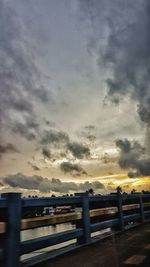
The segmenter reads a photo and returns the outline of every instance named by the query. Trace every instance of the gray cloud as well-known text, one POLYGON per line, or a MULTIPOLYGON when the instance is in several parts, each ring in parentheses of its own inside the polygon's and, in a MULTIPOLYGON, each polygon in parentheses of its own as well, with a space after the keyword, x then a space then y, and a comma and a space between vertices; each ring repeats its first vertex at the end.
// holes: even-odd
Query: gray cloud
POLYGON ((95 126, 93 125, 88 125, 84 127, 86 130, 91 131, 95 130, 95 126))
POLYGON ((82 174, 87 175, 86 171, 78 164, 74 164, 70 162, 62 162, 60 166, 61 170, 65 173, 70 173, 75 172, 79 174, 82 174))
MULTIPOLYGON (((84 0, 80 2, 83 11, 84 19, 89 21, 93 31, 93 35, 90 39, 90 44, 89 48, 97 54, 97 61, 100 71, 107 70, 107 75, 105 72, 105 78, 108 91, 107 98, 116 104, 122 104, 121 100, 127 96, 130 96, 137 104, 137 111, 142 122, 144 122, 146 127, 150 128, 150 48, 150 39, 149 35, 150 21, 150 1, 146 0, 145 1, 141 0, 134 1, 126 0, 113 0, 115 1, 96 0, 92 1, 84 0)), ((123 141, 119 140, 117 144, 121 151, 119 163, 122 168, 131 168, 135 169, 135 172, 130 172, 130 176, 141 175, 150 175, 150 152, 146 153, 149 149, 144 149, 136 142, 123 141)), ((147 130, 147 144, 150 140, 150 132, 147 130)))
POLYGON ((50 131, 45 131, 44 135, 41 141, 42 144, 53 144, 57 145, 58 144, 62 144, 60 143, 64 144, 68 142, 69 142, 69 135, 68 137, 67 133, 60 131, 52 130, 48 130, 50 131))
MULTIPOLYGON (((113 28, 111 31, 108 41, 106 52, 110 57, 105 57, 106 62, 109 63, 111 57, 111 61, 113 72, 113 78, 109 78, 107 81, 109 89, 109 95, 112 96, 130 94, 132 98, 138 102, 138 112, 141 118, 144 122, 149 123, 150 121, 149 111, 150 107, 150 90, 149 86, 150 78, 150 64, 149 60, 150 54, 149 48, 150 42, 149 36, 150 18, 150 5, 149 1, 142 1, 142 6, 141 4, 137 10, 138 5, 135 3, 136 7, 134 16, 134 20, 125 25, 121 25, 125 29, 121 33, 121 28, 117 30, 117 26, 113 24, 113 28), (141 21, 141 16, 143 18, 141 21)), ((129 9, 134 7, 129 6, 129 9)))
POLYGON ((32 169, 35 171, 39 171, 41 169, 39 167, 34 164, 30 162, 27 163, 32 167, 32 169))
POLYGON ((2 181, 6 184, 10 185, 12 187, 19 187, 27 189, 38 189, 40 184, 43 180, 44 179, 40 176, 35 176, 29 177, 24 175, 20 173, 19 173, 15 175, 9 175, 3 178, 2 177, 2 181))
POLYGON ((70 191, 78 192, 83 190, 84 191, 90 188, 92 188, 95 190, 104 189, 104 185, 101 183, 97 181, 97 182, 74 183, 75 182, 63 182, 59 179, 52 178, 50 181, 48 178, 44 178, 40 176, 35 175, 33 176, 26 176, 21 173, 20 173, 13 175, 9 175, 1 178, 1 182, 6 185, 17 188, 30 189, 36 189, 41 191, 42 192, 47 192, 47 193, 51 191, 63 193, 67 193, 70 191))
POLYGON ((49 149, 45 148, 43 148, 42 151, 43 156, 49 159, 51 158, 51 153, 49 149))
POLYGON ((46 119, 44 120, 46 125, 51 127, 55 127, 56 125, 57 124, 53 121, 50 121, 46 119))
POLYGON ((1 130, 4 124, 10 130, 14 130, 13 133, 19 132, 28 139, 33 139, 25 132, 25 128, 21 133, 20 125, 15 125, 14 129, 9 127, 10 122, 13 123, 15 118, 11 116, 12 110, 19 113, 19 115, 23 117, 27 115, 33 117, 35 117, 34 107, 33 103, 35 99, 44 102, 48 101, 48 95, 47 91, 44 87, 40 85, 40 80, 41 78, 37 67, 35 61, 32 46, 29 42, 26 29, 18 17, 16 11, 15 13, 15 8, 10 7, 9 1, 2 0, 0 3, 0 33, 1 31, 0 40, 0 91, 1 95, 0 102, 0 112, 1 130))
POLYGON ((93 182, 86 182, 82 184, 80 184, 80 186, 82 190, 86 190, 92 188, 94 189, 92 190, 105 189, 105 187, 101 182, 97 181, 93 182))
POLYGON ((36 139, 36 137, 39 132, 39 125, 36 120, 32 115, 30 116, 28 115, 23 117, 23 122, 15 121, 11 122, 9 126, 10 127, 12 132, 16 134, 18 134, 22 137, 28 140, 29 141, 36 139))
POLYGON ((96 127, 93 125, 89 125, 82 128, 84 129, 80 132, 79 131, 79 136, 84 137, 89 141, 92 143, 93 142, 96 140, 96 136, 95 131, 96 133, 96 127))
POLYGON ((135 100, 138 102, 138 111, 141 119, 149 123, 150 121, 149 111, 150 107, 150 60, 149 62, 150 52, 149 48, 150 46, 149 30, 150 26, 150 2, 147 0, 143 1, 143 0, 132 1, 128 0, 125 1, 121 0, 108 1, 102 0, 96 0, 92 1, 85 0, 80 1, 85 20, 89 19, 91 26, 92 24, 93 35, 90 39, 90 49, 95 51, 97 55, 98 63, 100 70, 107 68, 107 77, 106 81, 108 88, 108 96, 116 103, 118 103, 120 97, 123 97, 128 94, 135 100))
POLYGON ((43 87, 45 86, 40 86, 42 87, 37 88, 34 90, 35 96, 41 100, 41 101, 45 103, 46 102, 48 102, 49 98, 49 96, 48 91, 43 87))
POLYGON ((90 155, 90 151, 89 147, 86 146, 81 143, 70 141, 68 134, 62 131, 56 130, 50 129, 52 130, 45 131, 41 140, 41 144, 44 145, 48 145, 48 144, 56 148, 60 148, 65 150, 65 156, 66 154, 67 150, 71 152, 74 157, 79 159, 88 158, 90 155))
POLYGON ((90 149, 86 146, 81 143, 75 142, 69 142, 67 145, 68 150, 73 154, 73 156, 79 159, 88 158, 90 155, 90 149))
POLYGON ((116 141, 116 143, 117 147, 120 149, 120 153, 119 164, 121 168, 126 169, 131 169, 128 174, 129 176, 129 177, 133 178, 139 176, 149 176, 150 174, 150 156, 148 156, 144 149, 139 143, 135 141, 131 142, 127 140, 120 140, 116 141))
POLYGON ((13 144, 9 143, 5 145, 0 144, 0 158, 1 158, 3 154, 12 153, 19 153, 18 149, 13 145, 13 144))

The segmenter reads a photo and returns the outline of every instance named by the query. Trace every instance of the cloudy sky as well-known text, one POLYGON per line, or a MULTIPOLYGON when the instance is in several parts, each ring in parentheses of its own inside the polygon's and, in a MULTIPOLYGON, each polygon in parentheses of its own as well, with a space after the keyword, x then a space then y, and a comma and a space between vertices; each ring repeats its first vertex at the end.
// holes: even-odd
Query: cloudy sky
POLYGON ((64 192, 83 190, 91 186, 100 192, 109 192, 120 184, 127 191, 134 187, 138 190, 147 189, 149 185, 150 165, 150 148, 149 144, 150 126, 150 90, 149 86, 150 74, 150 41, 149 37, 150 15, 150 5, 148 0, 50 0, 0 0, 0 123, 0 184, 1 192, 11 187, 14 191, 21 187, 24 191, 30 189, 45 192, 64 192))

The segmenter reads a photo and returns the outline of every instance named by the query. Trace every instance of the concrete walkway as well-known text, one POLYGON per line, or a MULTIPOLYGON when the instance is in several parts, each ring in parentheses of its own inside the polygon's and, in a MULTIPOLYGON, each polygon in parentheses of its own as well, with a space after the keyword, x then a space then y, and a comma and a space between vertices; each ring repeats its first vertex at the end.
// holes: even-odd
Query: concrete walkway
POLYGON ((146 225, 136 227, 116 236, 113 236, 87 247, 81 248, 81 249, 66 255, 64 255, 56 259, 41 265, 41 264, 36 267, 128 267, 135 266, 146 267, 150 267, 150 224, 144 224, 146 225))

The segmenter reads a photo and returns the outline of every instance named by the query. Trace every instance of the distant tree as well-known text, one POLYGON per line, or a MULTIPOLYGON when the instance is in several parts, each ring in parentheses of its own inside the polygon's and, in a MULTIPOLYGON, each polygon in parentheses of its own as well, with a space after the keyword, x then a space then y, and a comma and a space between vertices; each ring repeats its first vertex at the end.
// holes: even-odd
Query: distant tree
POLYGON ((135 191, 137 190, 133 189, 131 190, 131 194, 133 194, 137 192, 135 191))
POLYGON ((122 189, 119 185, 116 189, 117 193, 121 194, 122 193, 122 189))
POLYGON ((94 191, 91 187, 88 191, 89 196, 90 195, 94 195, 94 191))

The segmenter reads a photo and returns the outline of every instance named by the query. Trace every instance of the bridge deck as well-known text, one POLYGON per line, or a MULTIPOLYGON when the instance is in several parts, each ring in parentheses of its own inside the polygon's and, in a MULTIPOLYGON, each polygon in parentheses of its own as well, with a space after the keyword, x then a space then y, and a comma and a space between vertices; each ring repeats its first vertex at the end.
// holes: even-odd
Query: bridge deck
POLYGON ((41 264, 35 266, 38 267, 129 267, 133 266, 148 267, 150 266, 150 224, 149 223, 133 228, 115 236, 114 235, 104 240, 88 246, 79 249, 73 252, 52 260, 48 262, 41 264))

